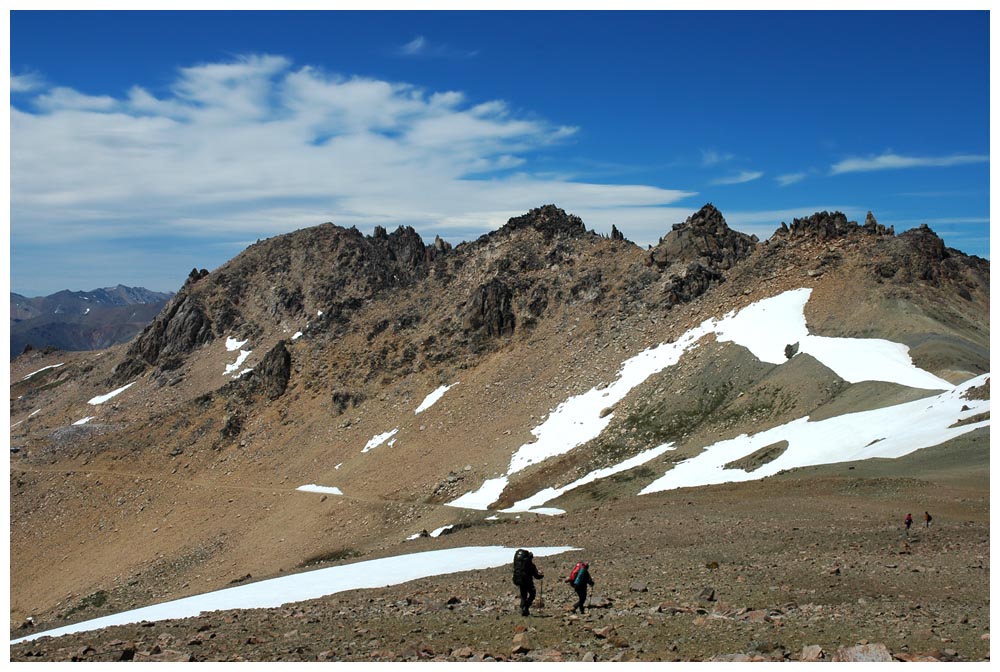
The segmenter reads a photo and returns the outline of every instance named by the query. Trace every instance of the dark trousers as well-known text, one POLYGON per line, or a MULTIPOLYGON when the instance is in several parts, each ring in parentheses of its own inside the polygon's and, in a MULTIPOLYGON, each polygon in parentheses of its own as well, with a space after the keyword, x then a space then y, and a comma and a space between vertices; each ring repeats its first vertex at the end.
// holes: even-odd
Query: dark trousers
POLYGON ((526 581, 520 585, 520 597, 521 611, 522 615, 528 615, 529 609, 534 601, 536 594, 535 587, 532 581, 526 581))
POLYGON ((581 614, 584 613, 584 607, 587 597, 587 585, 574 586, 574 590, 577 592, 578 600, 574 606, 573 610, 579 609, 581 614))

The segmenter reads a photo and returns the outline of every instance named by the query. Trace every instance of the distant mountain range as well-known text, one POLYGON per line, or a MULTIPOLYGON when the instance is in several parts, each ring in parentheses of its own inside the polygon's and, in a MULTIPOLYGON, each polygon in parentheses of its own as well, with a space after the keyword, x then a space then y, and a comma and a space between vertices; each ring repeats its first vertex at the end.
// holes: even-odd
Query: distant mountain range
POLYGON ((48 296, 29 298, 12 292, 10 296, 11 359, 22 353, 27 346, 39 349, 49 347, 72 351, 101 349, 130 340, 150 322, 174 294, 118 285, 114 287, 83 291, 64 290, 48 296))

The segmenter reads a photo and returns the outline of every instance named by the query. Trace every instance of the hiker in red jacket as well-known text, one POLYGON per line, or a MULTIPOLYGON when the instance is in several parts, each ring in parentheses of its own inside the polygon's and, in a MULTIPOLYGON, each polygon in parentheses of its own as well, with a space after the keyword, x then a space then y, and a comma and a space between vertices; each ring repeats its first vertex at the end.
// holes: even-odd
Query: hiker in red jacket
POLYGON ((594 582, 589 572, 589 563, 583 562, 577 564, 567 581, 577 593, 578 600, 573 609, 574 613, 578 608, 583 615, 587 596, 587 592, 588 586, 593 586, 594 582))
POLYGON ((911 513, 907 513, 904 522, 906 533, 909 537, 909 531, 913 521, 911 513))

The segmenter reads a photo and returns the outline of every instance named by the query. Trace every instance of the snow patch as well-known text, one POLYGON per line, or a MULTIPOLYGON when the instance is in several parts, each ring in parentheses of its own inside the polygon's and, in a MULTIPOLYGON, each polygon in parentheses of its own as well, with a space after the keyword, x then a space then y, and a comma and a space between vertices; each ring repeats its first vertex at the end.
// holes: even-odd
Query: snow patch
POLYGON ((71 423, 75 426, 87 424, 87 423, 92 420, 97 416, 89 416, 81 419, 73 423, 71 423))
POLYGON ((538 508, 544 504, 560 496, 564 493, 582 486, 641 465, 661 455, 669 450, 674 450, 673 444, 669 443, 645 451, 624 461, 612 466, 596 470, 569 484, 558 488, 547 488, 526 499, 518 501, 509 508, 501 510, 505 513, 527 512, 556 515, 566 512, 555 508, 538 508))
POLYGON ((240 350, 240 354, 235 362, 226 366, 224 375, 229 375, 239 370, 240 368, 252 352, 248 350, 240 350))
POLYGON ((226 341, 226 349, 231 352, 239 349, 248 342, 249 339, 241 341, 231 337, 228 337, 226 341))
MULTIPOLYGON (((29 635, 9 642, 13 644, 46 636, 55 637, 77 632, 84 632, 117 625, 193 617, 207 611, 242 609, 271 608, 351 590, 386 587, 432 576, 499 567, 509 564, 516 548, 500 546, 441 549, 324 568, 242 585, 140 608, 29 635)), ((527 547, 535 556, 546 557, 581 549, 570 546, 527 547)))
POLYGON ((87 404, 94 405, 98 405, 103 403, 125 391, 130 387, 135 384, 135 381, 104 395, 97 396, 89 400, 87 404))
POLYGON ((438 537, 446 531, 454 528, 454 525, 450 524, 436 529, 430 533, 430 537, 438 537))
POLYGON ((306 492, 329 494, 338 495, 343 495, 343 492, 339 488, 332 486, 320 486, 316 484, 308 484, 297 487, 296 490, 306 492))
POLYGON ((298 331, 291 337, 291 340, 296 340, 301 337, 302 337, 303 333, 304 332, 298 331))
POLYGON ((430 393, 415 410, 415 414, 418 414, 428 409, 441 399, 442 396, 451 388, 458 384, 457 382, 450 385, 442 386, 430 393))
POLYGON ((46 370, 60 367, 64 365, 64 363, 60 363, 52 365, 46 366, 40 369, 28 374, 23 378, 21 379, 22 381, 27 380, 37 374, 42 372, 46 370))
POLYGON ((370 439, 361 452, 365 453, 375 448, 384 443, 398 432, 398 427, 385 433, 374 436, 370 439))

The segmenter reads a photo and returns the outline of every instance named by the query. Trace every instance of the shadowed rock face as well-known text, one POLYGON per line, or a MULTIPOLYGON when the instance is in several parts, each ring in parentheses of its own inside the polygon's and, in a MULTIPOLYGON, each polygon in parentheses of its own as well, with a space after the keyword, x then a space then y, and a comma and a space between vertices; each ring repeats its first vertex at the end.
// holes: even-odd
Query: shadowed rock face
POLYGON ((488 339, 510 334, 514 332, 516 321, 512 309, 513 292, 506 284, 499 280, 494 278, 474 291, 469 301, 463 324, 464 330, 484 339, 488 339))
POLYGON ((283 339, 268 353, 254 371, 264 392, 270 400, 274 400, 281 396, 287 387, 291 372, 291 356, 283 339))
POLYGON ((189 352, 196 347, 209 341, 214 337, 211 322, 199 303, 185 292, 181 292, 166 308, 129 348, 128 355, 138 357, 150 364, 154 364, 162 359, 189 352))

